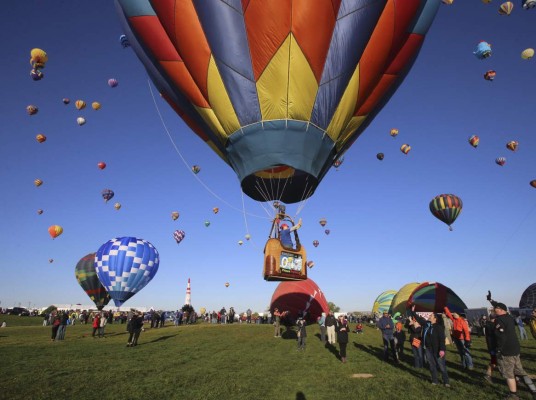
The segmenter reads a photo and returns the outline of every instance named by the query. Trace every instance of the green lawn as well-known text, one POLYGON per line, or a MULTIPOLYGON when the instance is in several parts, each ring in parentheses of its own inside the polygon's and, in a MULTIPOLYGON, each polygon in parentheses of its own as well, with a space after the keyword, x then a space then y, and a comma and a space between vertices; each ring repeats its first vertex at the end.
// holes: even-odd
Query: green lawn
MULTIPOLYGON (((483 339, 473 338, 475 371, 463 371, 459 366, 459 359, 452 346, 448 348, 447 363, 452 387, 432 386, 429 371, 413 369, 408 345, 404 362, 399 366, 381 361, 381 338, 378 330, 366 327, 363 335, 351 334, 348 350, 348 363, 342 364, 337 356, 338 348, 326 348, 320 343, 318 326, 308 326, 306 352, 297 352, 295 335, 286 335, 281 339, 274 338, 272 325, 248 325, 244 324, 222 325, 198 324, 193 326, 167 327, 147 330, 141 334, 138 347, 126 348, 127 336, 124 325, 116 324, 106 326, 106 339, 92 339, 90 325, 68 326, 65 341, 55 342, 50 341, 51 327, 41 327, 42 318, 2 316, 9 326, 0 330, 0 399, 16 400, 59 399, 163 399, 305 399, 309 400, 320 399, 499 399, 507 395, 506 384, 496 374, 494 386, 484 383, 482 377, 488 358, 483 339), (354 374, 373 374, 372 378, 354 378, 354 374)), ((529 374, 536 373, 536 340, 522 342, 522 361, 529 374)), ((520 397, 530 399, 530 393, 522 387, 519 391, 520 397)))

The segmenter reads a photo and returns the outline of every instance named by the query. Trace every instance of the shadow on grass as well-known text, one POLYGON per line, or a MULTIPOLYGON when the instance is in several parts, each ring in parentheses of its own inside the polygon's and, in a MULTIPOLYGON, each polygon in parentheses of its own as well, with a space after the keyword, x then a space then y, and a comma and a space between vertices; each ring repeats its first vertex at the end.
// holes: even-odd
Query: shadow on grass
POLYGON ((341 360, 340 354, 335 345, 331 344, 328 342, 326 342, 325 347, 327 349, 338 359, 341 360))
POLYGON ((166 340, 170 338, 174 337, 178 335, 178 333, 177 333, 173 335, 162 336, 147 342, 139 343, 138 346, 150 344, 166 340))
POLYGON ((296 400, 306 400, 306 398, 303 392, 297 392, 296 395, 296 400))
POLYGON ((297 332, 295 331, 290 327, 286 327, 286 329, 281 335, 283 339, 286 339, 297 340, 297 332))

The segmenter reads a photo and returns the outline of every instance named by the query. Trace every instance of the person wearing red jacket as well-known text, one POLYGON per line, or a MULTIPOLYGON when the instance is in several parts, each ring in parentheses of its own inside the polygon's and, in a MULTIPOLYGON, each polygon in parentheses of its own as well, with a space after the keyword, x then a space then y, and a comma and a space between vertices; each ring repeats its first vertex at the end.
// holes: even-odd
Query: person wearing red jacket
POLYGON ((467 321, 457 313, 451 313, 447 306, 444 309, 447 316, 453 323, 452 333, 452 337, 454 342, 456 346, 461 359, 462 367, 470 370, 474 369, 472 357, 470 351, 471 343, 470 332, 467 321))
POLYGON ((100 327, 100 317, 101 319, 100 313, 95 315, 93 321, 92 326, 93 330, 92 333, 92 337, 95 338, 95 334, 96 334, 100 327))

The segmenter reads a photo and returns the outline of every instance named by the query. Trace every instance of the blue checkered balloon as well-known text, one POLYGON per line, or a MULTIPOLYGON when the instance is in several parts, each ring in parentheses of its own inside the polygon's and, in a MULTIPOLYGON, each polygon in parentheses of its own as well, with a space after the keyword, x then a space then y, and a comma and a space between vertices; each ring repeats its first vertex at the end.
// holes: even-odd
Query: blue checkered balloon
POLYGON ((145 240, 132 237, 121 237, 112 239, 107 242, 100 247, 95 256, 95 268, 101 284, 107 289, 117 308, 138 292, 150 282, 157 272, 159 264, 159 254, 155 247, 149 242, 145 240))

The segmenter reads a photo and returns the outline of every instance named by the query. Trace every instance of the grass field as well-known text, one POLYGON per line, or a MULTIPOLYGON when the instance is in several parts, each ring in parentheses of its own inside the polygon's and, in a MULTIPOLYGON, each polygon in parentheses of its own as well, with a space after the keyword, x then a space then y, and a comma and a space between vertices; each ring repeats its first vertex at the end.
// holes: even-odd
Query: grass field
MULTIPOLYGON (((51 342, 51 327, 41 327, 42 319, 38 317, 1 316, 9 326, 0 330, 0 400, 75 399, 160 399, 290 399, 295 400, 342 399, 502 399, 507 393, 506 385, 496 372, 494 385, 485 384, 482 377, 488 358, 483 337, 473 339, 475 370, 463 371, 453 345, 448 347, 447 364, 452 387, 432 386, 428 369, 414 370, 408 344, 403 362, 399 365, 381 362, 381 337, 377 329, 366 327, 363 335, 351 334, 348 349, 348 362, 344 365, 338 357, 338 347, 326 348, 320 343, 318 326, 308 326, 307 351, 298 352, 294 332, 286 332, 281 339, 274 338, 272 325, 213 325, 201 323, 189 326, 148 329, 142 333, 137 348, 126 348, 127 334, 124 324, 107 325, 105 339, 91 338, 91 325, 68 326, 65 341, 51 342), (373 374, 372 378, 356 378, 353 374, 373 374)), ((529 375, 536 373, 536 340, 522 341, 522 361, 529 375)), ((530 399, 530 393, 523 387, 517 391, 521 398, 530 399)))

